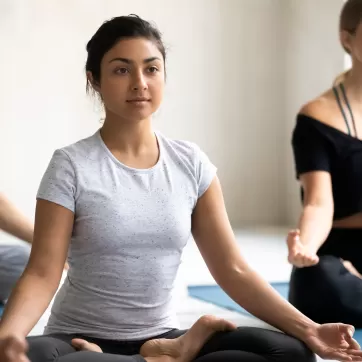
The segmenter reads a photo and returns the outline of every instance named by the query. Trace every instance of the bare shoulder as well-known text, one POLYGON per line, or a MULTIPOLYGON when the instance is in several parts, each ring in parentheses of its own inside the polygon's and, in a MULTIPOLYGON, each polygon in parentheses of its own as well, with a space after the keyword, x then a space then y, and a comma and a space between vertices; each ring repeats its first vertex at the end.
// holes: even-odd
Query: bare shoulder
POLYGON ((305 115, 333 127, 339 128, 338 125, 339 124, 340 112, 337 105, 334 94, 332 88, 316 98, 303 105, 299 111, 299 114, 305 115))

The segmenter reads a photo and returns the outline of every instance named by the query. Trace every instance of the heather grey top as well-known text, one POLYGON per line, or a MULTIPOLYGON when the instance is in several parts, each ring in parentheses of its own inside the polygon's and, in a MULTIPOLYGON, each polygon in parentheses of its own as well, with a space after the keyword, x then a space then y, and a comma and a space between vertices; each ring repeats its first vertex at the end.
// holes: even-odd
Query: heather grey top
POLYGON ((182 252, 191 234, 191 215, 198 199, 207 189, 215 176, 216 168, 196 145, 190 142, 171 140, 156 132, 161 154, 156 165, 149 169, 136 169, 128 167, 117 160, 104 143, 99 131, 92 136, 55 152, 43 177, 38 191, 37 198, 51 201, 73 211, 75 218, 69 253, 70 268, 67 278, 56 296, 45 333, 77 333, 105 339, 136 340, 158 335, 178 326, 175 312, 172 307, 172 291, 182 252))

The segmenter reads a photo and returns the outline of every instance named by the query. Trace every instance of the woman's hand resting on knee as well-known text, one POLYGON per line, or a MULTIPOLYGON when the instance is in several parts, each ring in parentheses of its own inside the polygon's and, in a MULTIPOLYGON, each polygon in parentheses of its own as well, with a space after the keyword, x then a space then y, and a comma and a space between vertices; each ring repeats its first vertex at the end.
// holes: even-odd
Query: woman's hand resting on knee
POLYGON ((28 347, 27 343, 25 338, 13 337, 8 337, 4 338, 0 338, 0 362, 30 362, 26 355, 28 347))
POLYGON ((309 267, 315 265, 320 261, 314 250, 309 250, 307 246, 302 243, 300 239, 300 232, 297 228, 297 230, 291 230, 288 234, 287 240, 288 250, 288 259, 289 263, 290 263, 296 267, 300 268, 305 267, 309 267))

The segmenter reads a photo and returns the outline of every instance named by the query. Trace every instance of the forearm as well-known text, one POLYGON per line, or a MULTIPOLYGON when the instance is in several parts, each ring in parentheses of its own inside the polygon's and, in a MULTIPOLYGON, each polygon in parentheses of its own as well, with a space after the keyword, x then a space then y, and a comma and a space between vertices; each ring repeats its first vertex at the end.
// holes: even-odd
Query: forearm
POLYGON ((245 271, 229 270, 228 277, 218 281, 221 286, 233 300, 252 314, 265 322, 278 329, 299 339, 303 340, 310 330, 318 325, 301 313, 283 298, 265 281, 253 270, 249 269, 245 271))
POLYGON ((31 274, 25 272, 18 282, 11 295, 6 305, 4 313, 0 322, 0 338, 3 336, 12 335, 27 336, 43 314, 50 303, 56 291, 59 284, 51 281, 47 278, 31 274))
POLYGON ((306 205, 303 209, 299 222, 300 238, 301 242, 306 245, 308 249, 315 253, 324 242, 326 239, 330 231, 332 226, 333 216, 333 208, 313 205, 306 205))
POLYGON ((20 239, 29 243, 32 243, 34 230, 33 225, 4 195, 0 194, 0 229, 20 239))

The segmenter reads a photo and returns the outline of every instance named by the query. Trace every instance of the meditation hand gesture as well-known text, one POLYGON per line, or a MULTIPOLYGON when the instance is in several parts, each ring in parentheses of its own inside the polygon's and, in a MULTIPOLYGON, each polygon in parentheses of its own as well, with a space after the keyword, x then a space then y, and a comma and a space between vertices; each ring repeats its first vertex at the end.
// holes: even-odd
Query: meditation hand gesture
POLYGON ((0 362, 30 362, 26 355, 28 347, 26 340, 24 338, 15 337, 0 338, 0 362))
POLYGON ((305 267, 309 267, 315 265, 319 262, 319 258, 314 251, 308 250, 308 247, 300 241, 300 232, 297 228, 297 230, 291 230, 288 234, 287 240, 288 250, 288 261, 293 265, 300 268, 305 267))
POLYGON ((310 332, 305 340, 305 342, 312 351, 324 359, 329 359, 341 361, 362 361, 362 352, 359 345, 356 340, 353 339, 354 328, 353 326, 339 323, 333 323, 329 324, 323 324, 314 329, 310 332))

